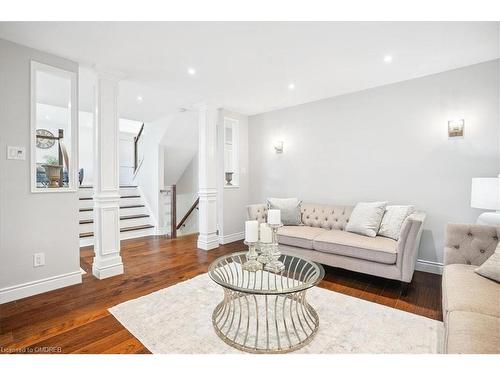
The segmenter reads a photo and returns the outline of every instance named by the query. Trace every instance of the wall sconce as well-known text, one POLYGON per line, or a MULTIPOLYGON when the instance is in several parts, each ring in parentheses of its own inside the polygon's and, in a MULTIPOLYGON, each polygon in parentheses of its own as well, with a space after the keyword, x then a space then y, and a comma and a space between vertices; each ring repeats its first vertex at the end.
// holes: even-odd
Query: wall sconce
POLYGON ((275 141, 274 146, 274 150, 275 148, 276 153, 283 153, 283 141, 275 141))
POLYGON ((461 120, 452 120, 448 121, 448 134, 449 138, 463 138, 464 134, 464 119, 459 119, 461 120))

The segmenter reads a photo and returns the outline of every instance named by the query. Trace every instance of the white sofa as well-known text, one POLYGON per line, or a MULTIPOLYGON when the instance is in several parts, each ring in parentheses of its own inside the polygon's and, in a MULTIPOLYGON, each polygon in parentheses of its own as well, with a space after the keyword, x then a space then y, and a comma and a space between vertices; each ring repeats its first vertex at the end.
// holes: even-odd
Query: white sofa
MULTIPOLYGON (((304 203, 301 206, 302 225, 296 226, 283 226, 278 231, 278 241, 282 252, 303 257, 327 265, 401 281, 404 285, 404 293, 413 276, 425 216, 424 212, 417 212, 410 215, 403 223, 398 241, 381 236, 369 237, 344 231, 346 225, 353 210, 353 206, 341 206, 304 203)), ((255 204, 247 206, 248 219, 265 222, 267 218, 267 206, 263 204, 255 204)))

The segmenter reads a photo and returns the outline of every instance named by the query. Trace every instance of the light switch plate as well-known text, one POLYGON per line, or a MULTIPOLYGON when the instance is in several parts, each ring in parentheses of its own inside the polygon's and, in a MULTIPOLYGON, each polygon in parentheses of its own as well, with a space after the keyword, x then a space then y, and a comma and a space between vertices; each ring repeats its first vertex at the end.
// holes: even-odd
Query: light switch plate
POLYGON ((15 146, 7 146, 7 159, 12 160, 25 160, 26 158, 26 151, 25 147, 15 146))
POLYGON ((36 253, 34 254, 33 255, 33 267, 37 267, 44 266, 45 264, 45 253, 36 253))

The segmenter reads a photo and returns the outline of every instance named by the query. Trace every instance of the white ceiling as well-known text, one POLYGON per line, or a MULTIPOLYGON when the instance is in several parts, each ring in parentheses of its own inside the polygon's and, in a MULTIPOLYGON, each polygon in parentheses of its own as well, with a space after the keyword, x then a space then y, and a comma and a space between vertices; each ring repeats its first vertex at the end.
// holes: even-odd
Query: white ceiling
POLYGON ((120 98, 121 116, 142 121, 151 121, 174 111, 180 106, 187 107, 202 101, 246 114, 254 114, 435 73, 494 59, 499 57, 498 22, 395 22, 177 22, 0 22, 0 37, 8 40, 73 59, 86 66, 94 65, 123 75, 120 98), (393 62, 387 65, 382 59, 388 54, 393 56, 393 62), (189 66, 197 70, 193 77, 186 73, 189 66), (295 91, 288 90, 289 83, 295 83, 295 91), (136 101, 138 94, 145 99, 141 104, 136 101))

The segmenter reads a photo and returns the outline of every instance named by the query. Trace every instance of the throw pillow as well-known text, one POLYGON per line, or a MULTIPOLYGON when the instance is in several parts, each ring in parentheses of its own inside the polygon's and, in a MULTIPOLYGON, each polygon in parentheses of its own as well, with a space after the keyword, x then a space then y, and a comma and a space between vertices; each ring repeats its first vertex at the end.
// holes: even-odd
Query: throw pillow
POLYGON ((493 280, 500 283, 500 242, 499 242, 494 253, 479 267, 473 270, 478 274, 482 276, 493 280))
POLYGON ((284 225, 293 225, 297 226, 302 224, 301 219, 301 205, 302 201, 299 201, 298 198, 288 198, 284 199, 276 198, 268 198, 268 207, 271 209, 277 209, 281 210, 281 220, 284 225))
POLYGON ((345 229, 346 231, 372 237, 376 236, 380 226, 387 202, 358 202, 354 208, 345 229))
POLYGON ((378 235, 386 237, 391 238, 397 241, 399 237, 402 225, 404 221, 409 215, 415 211, 414 206, 408 205, 409 206, 399 205, 391 205, 386 207, 378 233, 378 235))

